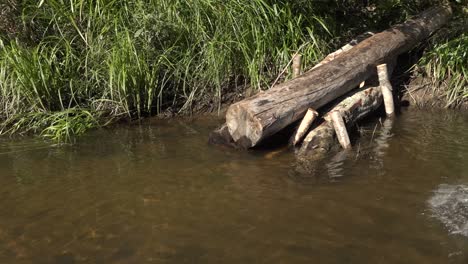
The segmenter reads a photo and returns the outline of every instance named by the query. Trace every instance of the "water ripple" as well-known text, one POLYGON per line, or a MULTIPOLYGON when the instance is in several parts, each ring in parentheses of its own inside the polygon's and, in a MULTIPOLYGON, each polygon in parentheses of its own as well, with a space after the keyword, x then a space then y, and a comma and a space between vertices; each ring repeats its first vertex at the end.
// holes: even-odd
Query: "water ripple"
POLYGON ((468 237, 468 186, 464 185, 455 185, 441 184, 434 194, 428 202, 434 217, 440 221, 449 229, 452 234, 460 234, 468 237))

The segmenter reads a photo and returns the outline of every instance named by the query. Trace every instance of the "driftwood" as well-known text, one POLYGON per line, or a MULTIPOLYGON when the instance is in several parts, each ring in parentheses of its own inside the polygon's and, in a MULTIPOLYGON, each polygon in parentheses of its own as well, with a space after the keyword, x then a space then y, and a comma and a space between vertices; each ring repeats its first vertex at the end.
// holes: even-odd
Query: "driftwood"
MULTIPOLYGON (((209 138, 209 144, 229 146, 236 148, 245 148, 241 141, 236 143, 231 136, 228 129, 227 124, 225 123, 215 130, 210 133, 209 138)), ((360 35, 339 49, 329 54, 319 63, 314 66, 311 70, 323 65, 333 60, 348 51, 353 47, 368 37, 375 34, 371 32, 367 32, 360 35)), ((303 121, 297 129, 293 135, 290 140, 291 145, 295 145, 299 143, 308 131, 314 120, 318 117, 318 113, 314 110, 310 108, 309 109, 311 113, 309 116, 305 115, 303 121)), ((302 56, 299 54, 295 54, 293 58, 293 76, 294 78, 298 77, 301 73, 301 64, 302 56)))
POLYGON ((346 125, 343 119, 343 117, 340 111, 336 110, 330 113, 330 115, 331 121, 339 142, 344 149, 348 149, 351 148, 351 144, 347 130, 346 125))
POLYGON ((393 115, 395 110, 394 109, 394 103, 393 98, 392 87, 389 78, 389 74, 387 64, 382 64, 378 66, 377 67, 377 71, 379 82, 379 86, 381 87, 385 108, 386 114, 389 116, 393 115))
POLYGON ((373 86, 371 87, 365 87, 353 92, 347 96, 342 101, 332 108, 324 118, 324 122, 320 124, 317 128, 311 130, 304 140, 299 151, 300 154, 306 154, 311 151, 316 151, 325 152, 331 149, 335 141, 335 130, 333 125, 331 113, 336 112, 340 113, 340 114, 348 128, 354 125, 359 120, 376 110, 382 103, 382 94, 380 86, 373 86))
MULTIPOLYGON (((381 66, 380 71, 385 70, 385 78, 377 85, 368 85, 350 93, 337 100, 339 102, 329 110, 327 112, 324 117, 324 122, 320 124, 317 128, 311 130, 304 140, 299 153, 303 154, 312 151, 326 152, 330 150, 334 144, 334 140, 337 133, 333 123, 333 118, 331 114, 334 112, 339 112, 343 118, 347 128, 353 126, 354 124, 380 107, 384 98, 383 94, 385 89, 389 86, 391 87, 390 81, 390 77, 396 65, 396 59, 391 59, 388 64, 384 64, 385 67, 381 66)), ((338 135, 338 140, 344 149, 348 148, 349 139, 345 139, 338 135)), ((392 96, 391 90, 389 95, 392 96)))
POLYGON ((307 112, 296 131, 295 132, 292 136, 290 140, 290 144, 293 146, 297 145, 302 139, 308 131, 314 121, 318 116, 318 112, 311 108, 309 108, 307 112))
POLYGON ((333 60, 344 53, 350 50, 355 46, 349 43, 334 52, 326 56, 324 60, 314 66, 309 72, 333 60))
POLYGON ((344 161, 354 160, 358 158, 368 160, 372 167, 381 169, 384 165, 382 158, 389 146, 389 140, 393 137, 392 130, 392 125, 395 118, 389 117, 380 122, 380 129, 377 131, 374 130, 372 139, 370 139, 371 144, 366 144, 367 140, 360 144, 359 150, 355 151, 351 151, 344 149, 338 149, 338 144, 333 144, 333 151, 329 152, 319 148, 312 151, 308 151, 304 153, 298 153, 304 155, 296 155, 296 160, 293 169, 290 174, 294 181, 299 181, 306 184, 314 184, 322 180, 331 181, 336 177, 341 177, 345 173, 345 169, 342 165, 344 161))
POLYGON ((274 87, 269 90, 231 105, 226 114, 226 122, 230 134, 235 142, 246 147, 252 147, 257 145, 266 138, 276 133, 304 116, 308 108, 318 109, 353 89, 372 75, 376 66, 407 51, 412 47, 430 35, 448 21, 452 13, 450 6, 446 5, 430 9, 424 12, 418 17, 379 33, 363 41, 350 50, 339 56, 332 61, 314 69, 294 79, 274 87))
POLYGON ((297 54, 293 57, 293 61, 292 68, 293 69, 292 76, 294 78, 296 78, 301 75, 301 68, 302 60, 302 56, 301 54, 297 54))
MULTIPOLYGON (((310 128, 313 122, 319 116, 318 112, 311 108, 309 108, 297 129, 293 134, 290 140, 290 145, 295 146, 301 141, 310 128)), ((311 70, 324 65, 332 61, 339 56, 352 49, 356 45, 367 37, 374 35, 375 34, 371 32, 367 32, 360 35, 353 40, 349 43, 339 49, 328 55, 319 63, 314 66, 311 70)), ((365 82, 360 83, 360 88, 362 88, 365 82)), ((294 77, 297 77, 297 75, 293 74, 294 77)))

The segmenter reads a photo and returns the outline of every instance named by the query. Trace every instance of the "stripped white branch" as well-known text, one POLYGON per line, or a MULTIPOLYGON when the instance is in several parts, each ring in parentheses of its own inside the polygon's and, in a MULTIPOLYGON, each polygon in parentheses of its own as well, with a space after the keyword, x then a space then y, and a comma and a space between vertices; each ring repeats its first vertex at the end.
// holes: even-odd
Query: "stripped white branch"
POLYGON ((308 131, 311 126, 313 122, 317 117, 318 116, 318 112, 311 108, 309 108, 306 114, 300 124, 298 128, 292 136, 290 141, 293 146, 297 145, 302 139, 308 131))
POLYGON ((382 64, 377 66, 377 71, 379 82, 379 84, 382 90, 382 92, 385 108, 386 114, 389 116, 393 115, 395 110, 393 97, 392 88, 389 78, 389 73, 388 69, 387 64, 382 64))
POLYGON ((341 111, 333 111, 330 115, 335 132, 337 136, 339 142, 344 149, 348 149, 351 148, 351 145, 349 137, 343 117, 340 112, 341 111))

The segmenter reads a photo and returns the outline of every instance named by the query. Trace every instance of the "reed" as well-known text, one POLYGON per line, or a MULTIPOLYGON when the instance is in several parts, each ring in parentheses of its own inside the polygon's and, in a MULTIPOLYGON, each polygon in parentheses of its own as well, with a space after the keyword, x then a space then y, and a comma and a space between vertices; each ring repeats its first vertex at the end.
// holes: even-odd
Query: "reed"
MULTIPOLYGON (((416 14, 415 4, 426 5, 432 1, 399 1, 393 0, 378 2, 377 11, 367 11, 360 1, 342 1, 242 0, 137 0, 131 1, 101 0, 7 0, 0 3, 0 33, 0 134, 35 132, 60 141, 67 141, 91 128, 106 125, 123 118, 133 119, 160 113, 168 109, 181 113, 191 112, 196 105, 209 105, 219 108, 225 94, 234 92, 236 86, 249 87, 253 90, 267 89, 277 78, 297 51, 301 50, 303 69, 309 68, 331 49, 341 44, 346 38, 362 32, 362 27, 375 27, 386 28, 391 21, 396 22, 406 17, 407 5, 411 5, 416 14), (391 9, 399 10, 393 20, 380 15, 391 9), (348 26, 344 21, 353 21, 348 26)), ((282 79, 291 78, 291 71, 287 71, 282 79)))
POLYGON ((452 39, 434 45, 420 60, 419 65, 423 70, 425 75, 432 81, 432 86, 435 92, 444 96, 447 108, 452 107, 456 107, 468 101, 468 80, 466 76, 468 76, 468 36, 466 33, 462 33, 461 35, 452 39))
POLYGON ((135 118, 159 113, 170 107, 182 113, 190 111, 196 102, 209 98, 209 103, 219 105, 225 92, 232 88, 234 82, 241 81, 256 90, 266 87, 291 58, 292 54, 302 45, 306 64, 310 64, 322 57, 327 47, 322 36, 327 29, 319 17, 293 13, 288 1, 282 2, 258 0, 251 1, 185 0, 116 1, 94 0, 51 0, 43 1, 23 0, 16 3, 14 7, 21 10, 23 23, 33 35, 27 42, 2 36, 0 44, 0 116, 4 133, 33 130, 60 140, 68 140, 70 136, 122 117, 135 118), (78 129, 70 129, 77 120, 87 123, 78 129))

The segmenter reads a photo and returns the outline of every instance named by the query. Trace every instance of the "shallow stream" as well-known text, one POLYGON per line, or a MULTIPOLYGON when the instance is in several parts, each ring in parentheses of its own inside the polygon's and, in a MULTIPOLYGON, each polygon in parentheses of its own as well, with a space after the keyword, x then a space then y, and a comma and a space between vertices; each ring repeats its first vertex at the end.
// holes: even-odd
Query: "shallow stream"
POLYGON ((60 146, 33 139, 0 139, 0 263, 298 263, 468 263, 468 175, 468 113, 435 111, 425 112, 412 110, 404 112, 393 121, 387 120, 369 122, 358 128, 362 135, 350 152, 334 151, 310 172, 296 160, 293 151, 280 149, 243 152, 207 144, 207 134, 221 122, 213 118, 181 119, 150 121, 140 125, 122 126, 90 132, 72 146, 60 146))

